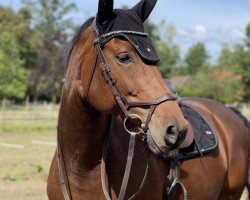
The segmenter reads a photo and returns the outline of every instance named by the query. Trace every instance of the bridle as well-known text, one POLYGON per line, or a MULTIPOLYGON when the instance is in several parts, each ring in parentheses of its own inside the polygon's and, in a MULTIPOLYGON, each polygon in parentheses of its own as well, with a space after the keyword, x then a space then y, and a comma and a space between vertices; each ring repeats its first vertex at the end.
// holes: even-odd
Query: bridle
MULTIPOLYGON (((99 34, 95 18, 92 23, 91 27, 93 31, 94 39, 93 43, 95 48, 95 60, 91 73, 92 73, 89 79, 86 92, 85 94, 85 98, 89 97, 88 96, 88 93, 96 66, 98 58, 100 63, 100 68, 102 72, 102 74, 107 84, 108 84, 117 103, 121 109, 125 117, 124 123, 126 126, 126 121, 132 116, 136 117, 136 115, 141 122, 142 122, 140 128, 142 129, 143 133, 146 133, 149 127, 149 124, 152 116, 156 107, 160 104, 167 101, 171 100, 175 100, 179 99, 177 94, 172 92, 166 93, 154 100, 148 101, 132 102, 127 99, 119 88, 115 79, 111 71, 109 66, 106 61, 105 57, 103 54, 100 42, 105 39, 105 37, 112 35, 112 33, 116 34, 118 32, 117 31, 108 33, 108 34, 103 35, 99 36, 99 34), (129 111, 130 108, 134 108, 135 107, 141 107, 145 108, 146 107, 150 108, 145 122, 143 122, 141 117, 135 114, 131 114, 129 111)), ((138 35, 142 35, 144 33, 138 32, 129 31, 129 33, 132 34, 138 35)), ((128 31, 123 31, 124 33, 127 33, 128 31)), ((118 31, 121 33, 122 33, 122 31, 118 31)), ((127 127, 124 128, 127 129, 127 127)))
MULTIPOLYGON (((84 95, 85 103, 89 108, 93 108, 92 107, 88 99, 88 95, 94 74, 97 64, 99 58, 99 65, 103 76, 106 82, 109 86, 116 101, 125 117, 124 122, 124 127, 126 131, 130 134, 129 146, 127 160, 124 174, 118 200, 122 200, 124 199, 129 177, 131 168, 133 155, 134 153, 135 139, 137 134, 146 134, 149 128, 149 124, 152 116, 157 106, 164 102, 171 100, 178 100, 178 95, 174 92, 166 93, 159 97, 153 100, 148 101, 144 101, 132 102, 128 100, 119 88, 102 51, 101 42, 109 36, 113 34, 117 34, 117 31, 106 34, 100 36, 96 23, 96 19, 94 19, 92 23, 91 27, 93 31, 94 38, 93 42, 95 51, 95 56, 93 66, 91 70, 86 89, 84 95), (149 111, 145 121, 138 115, 129 112, 129 109, 134 107, 149 108, 149 111), (141 127, 136 132, 129 129, 127 123, 130 118, 137 118, 141 123, 141 127)), ((63 168, 65 168, 63 164, 60 160, 64 161, 58 140, 58 147, 57 151, 58 161, 59 177, 62 190, 63 194, 65 200, 70 200, 69 192, 66 185, 65 180, 63 173, 63 168)), ((104 145, 101 166, 101 179, 103 191, 105 196, 107 200, 111 200, 105 184, 106 168, 105 166, 107 150, 108 142, 108 136, 104 145)), ((147 174, 148 170, 148 163, 147 165, 144 177, 139 187, 135 193, 128 199, 131 200, 139 193, 143 186, 146 179, 147 174)), ((145 35, 145 33, 138 32, 132 31, 119 31, 119 33, 133 34, 138 35, 145 35)))

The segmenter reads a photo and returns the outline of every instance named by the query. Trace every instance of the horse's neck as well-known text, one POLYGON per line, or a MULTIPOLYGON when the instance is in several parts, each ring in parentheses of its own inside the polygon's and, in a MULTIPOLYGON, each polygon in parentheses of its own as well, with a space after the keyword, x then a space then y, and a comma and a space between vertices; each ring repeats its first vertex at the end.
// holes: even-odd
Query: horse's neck
POLYGON ((84 106, 82 99, 79 94, 78 84, 73 83, 75 84, 71 84, 70 89, 65 89, 62 96, 62 100, 59 113, 58 128, 58 141, 61 148, 64 159, 67 166, 72 171, 76 171, 84 169, 90 170, 94 168, 99 162, 101 158, 106 122, 107 118, 106 115, 101 114, 97 112, 87 110, 84 106))

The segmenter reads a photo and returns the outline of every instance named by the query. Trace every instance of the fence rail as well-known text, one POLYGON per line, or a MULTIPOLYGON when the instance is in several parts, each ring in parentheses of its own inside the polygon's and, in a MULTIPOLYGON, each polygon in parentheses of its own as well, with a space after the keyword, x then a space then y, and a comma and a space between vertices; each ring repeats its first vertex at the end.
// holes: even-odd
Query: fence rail
MULTIPOLYGON (((58 111, 59 105, 49 104, 31 104, 27 105, 18 105, 0 106, 0 132, 13 132, 36 131, 51 130, 56 129, 58 115, 58 111)), ((250 106, 245 104, 232 105, 241 111, 243 115, 247 117, 250 121, 250 106)))
POLYGON ((16 132, 21 131, 19 132, 30 131, 34 131, 51 130, 56 128, 58 112, 58 105, 45 104, 43 105, 39 105, 19 106, 15 105, 9 106, 4 106, 0 107, 0 132, 16 132))

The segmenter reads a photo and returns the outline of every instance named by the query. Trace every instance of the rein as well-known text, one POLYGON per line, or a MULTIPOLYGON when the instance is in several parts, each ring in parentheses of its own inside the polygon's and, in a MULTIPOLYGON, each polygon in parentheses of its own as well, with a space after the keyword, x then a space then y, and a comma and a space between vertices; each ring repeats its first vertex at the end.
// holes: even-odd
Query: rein
MULTIPOLYGON (((135 143, 136 135, 141 134, 139 133, 145 134, 149 128, 149 124, 152 116, 157 106, 164 102, 171 100, 177 100, 178 96, 175 92, 166 93, 159 97, 153 100, 148 101, 144 101, 132 102, 127 100, 127 99, 119 88, 115 79, 114 78, 109 66, 107 63, 102 51, 101 44, 101 39, 104 39, 109 36, 116 33, 111 32, 107 34, 99 36, 99 33, 96 24, 96 20, 95 18, 91 26, 93 31, 94 39, 93 43, 95 50, 95 56, 93 66, 88 80, 87 87, 84 95, 85 103, 88 108, 92 108, 92 107, 88 99, 88 95, 90 87, 94 74, 97 64, 98 58, 100 63, 100 67, 103 76, 106 82, 109 86, 111 90, 115 100, 121 109, 125 117, 124 122, 124 128, 130 135, 128 154, 127 158, 126 165, 121 187, 118 198, 118 200, 122 200, 124 199, 127 187, 133 159, 135 143), (129 112, 129 109, 135 107, 141 107, 143 108, 148 107, 149 111, 145 121, 138 115, 129 112), (127 120, 134 118, 139 119, 141 123, 141 126, 137 132, 129 130, 127 120)), ((64 178, 63 172, 64 170, 67 178, 65 166, 63 164, 64 160, 60 148, 59 138, 58 140, 57 150, 58 166, 60 182, 63 194, 65 200, 71 200, 69 188, 68 180, 64 178)), ((105 181, 106 172, 106 168, 105 164, 109 137, 109 134, 106 134, 107 136, 104 146, 101 164, 101 179, 103 191, 105 196, 107 200, 111 200, 110 196, 106 188, 105 181)), ((142 182, 139 187, 135 193, 128 199, 131 200, 136 197, 143 187, 147 176, 148 170, 148 162, 142 182)), ((145 33, 130 31, 119 31, 119 33, 132 34, 139 35, 144 35, 145 33)))
MULTIPOLYGON (((120 190, 118 198, 118 200, 122 200, 124 199, 127 186, 130 173, 131 169, 132 161, 134 153, 135 141, 136 137, 136 133, 131 133, 130 136, 128 152, 127 160, 121 187, 120 190)), ((105 196, 107 200, 111 200, 111 199, 106 187, 106 183, 105 179, 106 173, 106 159, 108 146, 109 140, 109 132, 111 131, 108 131, 104 145, 102 157, 101 166, 101 178, 102 188, 105 196)), ((137 196, 143 187, 147 176, 148 170, 148 162, 147 164, 144 176, 142 181, 139 187, 134 194, 129 197, 128 200, 132 200, 133 199, 137 196)), ((110 122, 109 127, 110 129, 111 120, 113 119, 110 119, 110 122)))
MULTIPOLYGON (((71 200, 71 195, 69 187, 68 178, 64 162, 63 154, 62 153, 60 144, 59 140, 59 136, 57 132, 57 150, 56 149, 58 166, 59 178, 61 187, 63 194, 64 200, 71 200), (65 174, 66 178, 65 180, 63 171, 65 171, 65 174)), ((56 131, 58 132, 60 131, 56 131)))

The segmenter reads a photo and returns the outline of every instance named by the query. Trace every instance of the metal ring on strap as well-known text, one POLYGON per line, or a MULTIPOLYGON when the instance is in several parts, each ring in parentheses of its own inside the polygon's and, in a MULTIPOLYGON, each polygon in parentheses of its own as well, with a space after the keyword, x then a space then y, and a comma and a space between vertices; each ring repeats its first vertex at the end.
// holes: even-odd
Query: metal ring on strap
POLYGON ((127 123, 128 119, 135 117, 133 118, 135 119, 139 119, 141 123, 141 126, 138 128, 142 128, 144 125, 142 118, 138 115, 136 114, 130 114, 128 118, 127 116, 124 120, 123 124, 125 129, 129 134, 134 135, 141 133, 141 130, 138 130, 138 132, 133 131, 129 130, 128 126, 127 128, 127 123))

